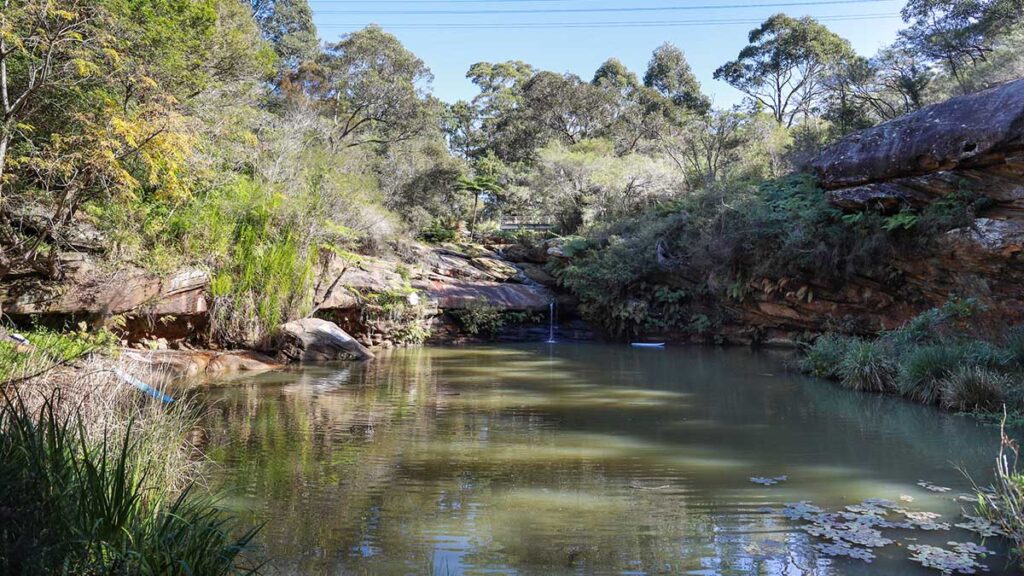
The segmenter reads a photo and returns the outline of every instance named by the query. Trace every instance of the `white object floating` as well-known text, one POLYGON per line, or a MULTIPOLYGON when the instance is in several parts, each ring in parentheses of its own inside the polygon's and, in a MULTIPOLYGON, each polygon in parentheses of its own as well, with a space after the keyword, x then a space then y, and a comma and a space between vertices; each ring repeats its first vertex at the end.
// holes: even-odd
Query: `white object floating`
POLYGON ((661 348, 665 347, 665 342, 659 343, 631 343, 631 347, 646 348, 661 348))

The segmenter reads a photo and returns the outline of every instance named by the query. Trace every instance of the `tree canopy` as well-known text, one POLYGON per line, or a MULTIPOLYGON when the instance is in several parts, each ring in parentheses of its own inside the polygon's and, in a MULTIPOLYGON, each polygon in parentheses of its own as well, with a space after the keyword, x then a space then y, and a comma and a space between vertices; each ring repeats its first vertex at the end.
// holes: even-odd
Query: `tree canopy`
POLYGON ((768 109, 779 123, 791 127, 798 117, 811 115, 825 93, 824 79, 840 64, 852 58, 854 53, 848 41, 837 35, 811 17, 793 18, 784 14, 775 14, 749 33, 749 45, 741 50, 736 60, 724 64, 715 71, 714 78, 725 81, 768 109))

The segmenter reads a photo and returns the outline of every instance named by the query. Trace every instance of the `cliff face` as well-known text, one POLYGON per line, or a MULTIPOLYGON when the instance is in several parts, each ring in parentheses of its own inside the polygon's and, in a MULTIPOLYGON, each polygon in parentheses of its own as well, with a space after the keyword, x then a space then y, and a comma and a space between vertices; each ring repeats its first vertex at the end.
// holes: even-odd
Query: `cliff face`
POLYGON ((763 279, 753 283, 753 296, 745 303, 729 307, 734 320, 724 330, 727 339, 781 341, 830 329, 863 334, 896 327, 918 313, 946 302, 951 297, 975 297, 988 306, 990 313, 1012 323, 1024 321, 1024 85, 1022 79, 986 91, 949 100, 879 126, 855 133, 829 146, 810 166, 830 202, 848 212, 874 210, 893 213, 904 207, 921 208, 959 191, 970 191, 990 200, 972 225, 947 232, 924 251, 897 254, 889 264, 894 273, 885 278, 855 277, 837 290, 812 279, 763 279))
MULTIPOLYGON (((366 295, 404 292, 409 285, 416 290, 418 321, 433 328, 440 338, 458 336, 458 330, 442 312, 461 309, 474 300, 485 301, 501 310, 546 313, 555 294, 489 249, 471 245, 428 246, 413 244, 403 260, 366 257, 353 261, 335 257, 321 270, 313 285, 316 315, 333 320, 366 345, 390 345, 389 324, 366 313, 366 295)), ((114 269, 102 262, 102 252, 70 254, 61 263, 66 276, 60 281, 47 281, 32 275, 10 278, 0 284, 0 302, 4 315, 20 324, 36 322, 58 328, 81 322, 102 326, 113 316, 121 316, 127 344, 137 344, 144 340, 157 345, 205 346, 209 330, 209 274, 199 269, 185 269, 164 278, 128 265, 114 269)))

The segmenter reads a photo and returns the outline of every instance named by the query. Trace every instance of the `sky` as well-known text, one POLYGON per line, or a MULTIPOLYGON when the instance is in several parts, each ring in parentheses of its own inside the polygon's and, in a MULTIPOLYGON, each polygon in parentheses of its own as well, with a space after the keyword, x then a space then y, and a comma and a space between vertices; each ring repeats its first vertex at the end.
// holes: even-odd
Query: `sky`
POLYGON ((471 99, 478 92, 465 75, 471 64, 482 61, 524 60, 539 69, 574 73, 589 81, 603 61, 615 56, 642 78, 652 51, 666 40, 682 48, 703 89, 721 108, 742 102, 742 94, 712 77, 716 67, 735 58, 747 41, 747 34, 768 16, 781 11, 792 16, 811 15, 851 42, 857 52, 867 57, 894 40, 902 24, 899 14, 905 0, 309 0, 321 39, 327 42, 375 22, 394 35, 429 66, 434 75, 433 94, 446 102, 471 99))

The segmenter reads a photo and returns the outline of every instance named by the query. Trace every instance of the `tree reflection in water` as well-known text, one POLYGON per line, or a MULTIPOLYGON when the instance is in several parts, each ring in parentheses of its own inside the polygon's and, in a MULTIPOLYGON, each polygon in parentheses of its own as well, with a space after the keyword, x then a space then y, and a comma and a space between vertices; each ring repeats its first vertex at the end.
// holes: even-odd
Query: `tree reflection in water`
POLYGON ((413 349, 386 354, 378 362, 268 374, 205 393, 212 403, 205 449, 217 464, 211 480, 233 492, 233 505, 267 524, 259 538, 275 574, 334 574, 509 573, 522 574, 837 574, 918 573, 902 551, 881 550, 874 565, 816 557, 808 537, 780 515, 761 513, 762 508, 802 499, 833 507, 912 490, 922 508, 953 515, 955 504, 913 486, 922 477, 966 489, 952 461, 985 479, 998 432, 895 400, 860 395, 787 373, 779 359, 749 351, 691 348, 657 351, 598 345, 520 346, 413 349), (789 482, 770 487, 751 485, 750 476, 788 474, 789 482))

